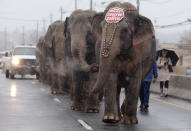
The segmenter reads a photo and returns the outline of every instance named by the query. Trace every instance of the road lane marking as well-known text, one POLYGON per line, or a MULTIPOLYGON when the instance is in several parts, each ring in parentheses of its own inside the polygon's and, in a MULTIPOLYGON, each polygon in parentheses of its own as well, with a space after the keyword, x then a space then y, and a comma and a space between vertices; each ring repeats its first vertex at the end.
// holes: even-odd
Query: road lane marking
POLYGON ((40 88, 40 89, 43 93, 45 90, 44 88, 40 88))
POLYGON ((61 103, 63 103, 57 98, 52 99, 56 102, 61 103))
POLYGON ((159 102, 173 106, 179 108, 189 111, 191 111, 191 108, 180 105, 175 104, 167 101, 163 100, 157 98, 151 97, 151 99, 159 102))
POLYGON ((89 130, 93 130, 93 128, 87 124, 87 123, 82 120, 79 119, 78 121, 85 129, 89 130))
POLYGON ((32 84, 36 84, 36 82, 32 82, 32 84))

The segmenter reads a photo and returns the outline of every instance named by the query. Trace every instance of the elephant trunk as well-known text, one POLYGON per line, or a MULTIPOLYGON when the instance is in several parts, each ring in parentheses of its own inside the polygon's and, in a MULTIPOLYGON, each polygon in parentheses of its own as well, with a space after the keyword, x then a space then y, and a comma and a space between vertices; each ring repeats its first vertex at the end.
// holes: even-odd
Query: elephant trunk
MULTIPOLYGON (((109 56, 107 57, 105 57, 101 54, 103 53, 100 53, 100 58, 99 71, 97 80, 93 88, 93 93, 99 93, 97 92, 100 92, 98 91, 103 89, 105 83, 110 81, 111 75, 112 74, 115 72, 115 60, 117 55, 119 54, 120 50, 119 38, 117 37, 115 37, 113 41, 113 43, 110 47, 109 52, 109 56)), ((103 51, 104 40, 102 40, 101 48, 101 52, 103 51)), ((111 36, 109 33, 108 36, 111 36)))
POLYGON ((110 65, 114 65, 112 63, 113 59, 111 58, 106 58, 104 62, 102 60, 100 63, 99 67, 99 71, 98 75, 97 80, 93 88, 93 93, 97 93, 101 90, 103 89, 105 82, 108 82, 109 77, 112 70, 112 66, 110 65), (110 66, 106 66, 106 64, 108 65, 110 66))
POLYGON ((75 68, 80 68, 81 70, 88 71, 90 70, 90 65, 87 65, 89 64, 85 61, 86 47, 86 39, 85 35, 86 37, 85 33, 84 35, 82 34, 78 35, 80 34, 75 34, 71 36, 72 40, 71 38, 71 50, 72 54, 75 64, 73 64, 77 67, 75 68))

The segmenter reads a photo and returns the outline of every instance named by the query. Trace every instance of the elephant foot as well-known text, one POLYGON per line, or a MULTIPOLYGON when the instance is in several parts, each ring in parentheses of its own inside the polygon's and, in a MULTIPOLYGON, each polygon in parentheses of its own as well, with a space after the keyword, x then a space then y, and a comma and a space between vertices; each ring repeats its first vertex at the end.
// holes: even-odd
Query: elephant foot
POLYGON ((138 124, 138 119, 136 117, 132 118, 133 117, 123 117, 122 122, 123 123, 126 125, 138 124))
POLYGON ((120 119, 119 120, 119 116, 112 114, 110 115, 104 115, 103 120, 104 123, 118 123, 120 119))
POLYGON ((72 105, 71 108, 71 110, 78 111, 83 111, 83 107, 80 105, 72 105))
POLYGON ((88 108, 87 110, 86 108, 86 113, 99 113, 99 109, 95 108, 88 108))
POLYGON ((52 89, 51 94, 55 94, 54 95, 59 93, 55 90, 53 90, 52 89))

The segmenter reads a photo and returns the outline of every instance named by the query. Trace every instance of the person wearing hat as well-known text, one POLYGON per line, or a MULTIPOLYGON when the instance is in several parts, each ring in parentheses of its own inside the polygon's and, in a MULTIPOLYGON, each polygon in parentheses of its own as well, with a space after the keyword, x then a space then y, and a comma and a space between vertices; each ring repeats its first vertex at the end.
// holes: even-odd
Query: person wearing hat
POLYGON ((167 55, 167 51, 163 50, 162 52, 162 56, 158 58, 157 62, 158 74, 158 81, 160 81, 160 96, 163 97, 163 96, 167 97, 168 95, 169 80, 170 78, 169 65, 172 66, 172 64, 171 59, 166 57, 167 55), (163 87, 165 87, 165 91, 163 93, 163 87))

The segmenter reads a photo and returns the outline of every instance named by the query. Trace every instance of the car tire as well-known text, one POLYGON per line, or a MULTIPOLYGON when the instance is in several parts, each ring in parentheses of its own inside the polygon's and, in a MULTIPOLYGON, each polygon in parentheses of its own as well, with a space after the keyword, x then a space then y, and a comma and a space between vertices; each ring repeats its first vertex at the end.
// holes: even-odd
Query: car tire
POLYGON ((15 78, 14 74, 10 74, 10 78, 13 79, 15 78))
POLYGON ((6 70, 5 74, 6 78, 9 78, 9 70, 6 70))

